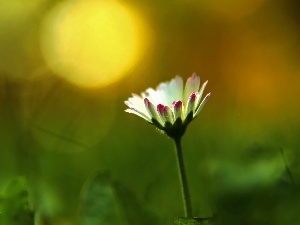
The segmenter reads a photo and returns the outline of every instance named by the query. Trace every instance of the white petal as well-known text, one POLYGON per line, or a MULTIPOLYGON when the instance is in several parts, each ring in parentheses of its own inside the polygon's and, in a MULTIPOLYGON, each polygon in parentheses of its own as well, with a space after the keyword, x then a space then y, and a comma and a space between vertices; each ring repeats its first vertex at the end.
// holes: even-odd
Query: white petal
POLYGON ((154 104, 156 107, 157 105, 162 103, 162 98, 154 89, 150 88, 149 88, 144 92, 146 93, 142 93, 142 97, 144 98, 148 98, 150 102, 154 104))
POLYGON ((143 98, 142 98, 139 96, 135 94, 132 94, 133 97, 128 98, 128 99, 129 100, 125 101, 125 104, 130 108, 134 108, 143 113, 147 115, 147 111, 145 107, 143 98))
POLYGON ((194 114, 194 117, 196 117, 203 108, 205 104, 209 98, 211 94, 212 93, 210 93, 206 95, 198 108, 194 114))
POLYGON ((186 108, 185 117, 186 118, 189 113, 193 111, 196 99, 196 94, 194 93, 192 93, 189 97, 186 108))
POLYGON ((161 118, 161 117, 158 112, 156 108, 151 102, 148 98, 145 98, 144 100, 145 106, 147 110, 150 115, 150 117, 156 120, 163 126, 164 124, 161 118))
POLYGON ((137 110, 132 108, 130 109, 126 109, 125 112, 131 113, 143 118, 144 119, 150 122, 151 122, 151 119, 146 115, 141 112, 140 112, 137 110))
POLYGON ((168 88, 169 89, 168 85, 165 81, 164 83, 160 83, 156 89, 157 95, 161 96, 160 97, 160 101, 159 104, 167 105, 168 103, 167 99, 168 99, 169 92, 168 88))
POLYGON ((167 121, 171 123, 171 125, 174 121, 174 117, 173 113, 169 107, 167 106, 165 106, 161 104, 160 103, 157 107, 157 111, 160 116, 164 126, 167 121))
POLYGON ((167 120, 167 118, 165 116, 165 106, 163 104, 159 104, 158 103, 157 108, 158 116, 159 114, 161 120, 163 124, 164 125, 167 120))
POLYGON ((157 93, 161 96, 162 100, 161 104, 171 106, 172 102, 182 100, 183 96, 183 82, 181 77, 180 76, 176 76, 175 78, 168 82, 164 82, 160 84, 157 88, 157 93))
POLYGON ((196 102, 194 110, 195 111, 197 110, 200 104, 201 100, 204 90, 207 85, 208 81, 207 81, 203 83, 198 93, 197 94, 196 102))
POLYGON ((181 119, 183 119, 182 112, 183 111, 182 108, 182 101, 178 101, 173 103, 174 118, 175 122, 177 118, 181 117, 181 119))
POLYGON ((172 105, 170 104, 174 101, 182 101, 183 97, 183 81, 181 77, 180 76, 176 76, 170 83, 169 87, 170 89, 169 97, 168 101, 168 105, 172 105))
POLYGON ((173 124, 175 120, 174 121, 174 116, 172 110, 167 106, 165 106, 164 111, 164 115, 167 121, 168 121, 172 124, 173 124))
POLYGON ((200 77, 195 74, 197 73, 192 73, 194 74, 190 77, 188 79, 185 86, 184 92, 184 96, 183 103, 185 103, 187 102, 190 95, 194 92, 198 92, 200 84, 200 77))

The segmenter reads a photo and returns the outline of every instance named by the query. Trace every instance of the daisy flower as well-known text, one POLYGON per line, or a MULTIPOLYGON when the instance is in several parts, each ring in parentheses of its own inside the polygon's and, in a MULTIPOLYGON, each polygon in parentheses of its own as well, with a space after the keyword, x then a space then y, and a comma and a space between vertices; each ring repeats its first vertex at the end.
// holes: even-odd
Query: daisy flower
POLYGON ((157 89, 149 88, 140 95, 134 94, 124 102, 129 108, 124 111, 134 114, 144 119, 166 133, 169 137, 176 138, 181 137, 184 133, 188 124, 198 115, 207 101, 211 93, 207 94, 202 100, 203 93, 208 81, 204 82, 200 89, 200 78, 195 73, 187 79, 185 86, 183 86, 183 81, 181 77, 177 76, 170 81, 161 83, 155 88, 157 89))

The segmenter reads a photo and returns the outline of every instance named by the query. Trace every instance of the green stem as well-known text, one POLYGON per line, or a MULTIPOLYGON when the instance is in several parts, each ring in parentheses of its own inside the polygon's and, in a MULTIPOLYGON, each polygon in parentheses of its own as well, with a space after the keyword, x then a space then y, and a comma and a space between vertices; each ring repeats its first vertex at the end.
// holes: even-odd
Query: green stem
POLYGON ((181 186, 181 189, 183 200, 185 215, 187 217, 192 217, 192 208, 190 195, 188 185, 187 179, 185 171, 184 163, 183 159, 181 143, 181 137, 177 138, 174 138, 176 149, 176 153, 178 164, 178 169, 181 186))
POLYGON ((280 148, 280 150, 282 157, 286 170, 287 173, 290 179, 293 186, 294 186, 295 188, 296 184, 290 169, 289 168, 285 158, 284 152, 282 148, 280 148))

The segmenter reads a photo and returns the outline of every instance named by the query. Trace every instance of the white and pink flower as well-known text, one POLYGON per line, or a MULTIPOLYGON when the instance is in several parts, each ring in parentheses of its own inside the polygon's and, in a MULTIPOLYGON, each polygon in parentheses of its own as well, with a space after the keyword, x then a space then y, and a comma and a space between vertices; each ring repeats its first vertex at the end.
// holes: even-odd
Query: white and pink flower
POLYGON ((188 124, 197 116, 204 106, 210 95, 210 93, 205 96, 202 101, 203 93, 208 81, 204 82, 200 89, 200 78, 194 73, 186 82, 185 87, 183 87, 183 81, 181 77, 177 76, 170 81, 159 84, 156 90, 150 88, 143 92, 139 95, 133 94, 125 103, 129 108, 124 111, 134 114, 143 118, 160 129, 164 131, 171 137, 182 136, 188 124))

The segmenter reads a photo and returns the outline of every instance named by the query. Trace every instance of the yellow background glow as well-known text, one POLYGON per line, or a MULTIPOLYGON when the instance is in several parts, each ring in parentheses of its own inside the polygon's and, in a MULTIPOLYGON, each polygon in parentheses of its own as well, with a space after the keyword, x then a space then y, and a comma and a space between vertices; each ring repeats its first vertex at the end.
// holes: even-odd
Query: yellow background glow
POLYGON ((227 1, 221 0, 209 0, 207 1, 203 1, 202 3, 204 7, 208 10, 210 10, 212 14, 220 16, 223 18, 232 19, 238 19, 243 18, 250 15, 255 12, 264 5, 267 0, 225 0, 227 1))
POLYGON ((45 58, 50 67, 59 75, 65 79, 77 85, 87 87, 104 86, 114 82, 126 74, 127 71, 135 65, 145 48, 146 42, 144 37, 146 30, 141 18, 133 11, 115 1, 109 1, 85 0, 73 2, 75 1, 61 3, 46 17, 41 35, 42 50, 45 58))

